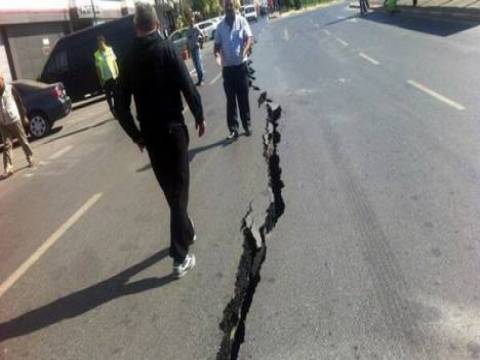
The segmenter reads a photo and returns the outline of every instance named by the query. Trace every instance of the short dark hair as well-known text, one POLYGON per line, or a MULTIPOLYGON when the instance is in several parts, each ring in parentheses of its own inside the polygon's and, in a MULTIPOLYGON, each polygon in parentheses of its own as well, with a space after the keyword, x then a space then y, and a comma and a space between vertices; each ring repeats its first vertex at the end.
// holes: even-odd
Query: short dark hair
POLYGON ((98 35, 97 37, 97 41, 99 42, 103 42, 106 43, 106 39, 104 35, 98 35))
POLYGON ((153 6, 147 3, 143 2, 137 2, 135 6, 135 10, 134 21, 135 25, 140 31, 147 32, 154 30, 159 21, 157 14, 153 6))

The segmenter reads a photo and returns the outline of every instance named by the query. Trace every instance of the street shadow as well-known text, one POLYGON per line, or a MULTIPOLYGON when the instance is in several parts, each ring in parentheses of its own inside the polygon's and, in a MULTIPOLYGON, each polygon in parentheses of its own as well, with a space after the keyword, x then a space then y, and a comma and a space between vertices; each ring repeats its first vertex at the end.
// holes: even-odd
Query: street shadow
POLYGON ((88 126, 62 135, 54 138, 43 143, 44 144, 49 144, 58 140, 62 139, 85 132, 92 129, 102 126, 110 122, 115 121, 115 119, 111 118, 113 119, 108 119, 100 122, 93 125, 88 126))
MULTIPOLYGON (((443 37, 447 37, 452 35, 472 28, 480 25, 480 21, 457 21, 455 20, 447 21, 443 19, 434 18, 420 15, 413 15, 402 13, 401 7, 399 11, 392 15, 386 13, 382 10, 376 10, 361 18, 362 19, 382 24, 394 26, 405 29, 443 37)), ((438 9, 434 7, 429 7, 429 10, 441 12, 447 14, 450 12, 458 12, 459 8, 438 7, 438 9)), ((472 10, 467 9, 462 10, 467 13, 472 10)))
MULTIPOLYGON (((207 151, 213 148, 220 147, 226 147, 233 143, 233 142, 226 139, 224 139, 214 143, 189 150, 189 162, 191 162, 197 154, 207 151)), ((143 172, 151 169, 152 167, 150 163, 136 170, 136 172, 143 172)), ((243 136, 243 133, 242 135, 239 136, 243 136)))
POLYGON ((354 19, 356 19, 360 17, 360 15, 359 14, 355 14, 347 17, 342 18, 326 23, 325 26, 329 26, 333 25, 347 21, 354 19))
POLYGON ((175 280, 172 274, 159 278, 147 278, 130 283, 127 283, 131 277, 150 267, 168 256, 169 250, 165 249, 158 252, 141 262, 104 281, 61 298, 53 302, 19 316, 9 321, 0 324, 0 343, 8 339, 14 338, 32 333, 48 327, 64 320, 74 318, 96 308, 117 298, 142 292, 164 286, 175 280))
POLYGON ((74 111, 79 110, 92 105, 102 102, 106 100, 106 97, 103 95, 99 95, 101 96, 97 97, 84 101, 76 103, 72 106, 72 110, 74 111))

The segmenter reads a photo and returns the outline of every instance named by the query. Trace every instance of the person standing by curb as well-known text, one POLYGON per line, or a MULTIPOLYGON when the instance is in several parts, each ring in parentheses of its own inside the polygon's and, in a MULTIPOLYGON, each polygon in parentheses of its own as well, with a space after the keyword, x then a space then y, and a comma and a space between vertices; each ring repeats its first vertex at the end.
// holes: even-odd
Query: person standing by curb
POLYGON ((188 49, 191 55, 192 59, 197 75, 198 82, 197 80, 196 86, 203 86, 203 66, 201 58, 200 48, 203 41, 203 35, 199 29, 194 26, 195 21, 193 17, 190 18, 189 28, 187 32, 187 43, 188 49))
POLYGON ((237 13, 233 0, 225 0, 224 6, 225 12, 225 18, 219 23, 215 34, 214 55, 216 57, 220 56, 223 69, 224 88, 227 100, 227 123, 230 133, 227 139, 233 140, 238 139, 237 101, 243 127, 247 136, 251 136, 250 123, 249 86, 247 60, 253 41, 253 35, 250 27, 246 19, 237 13))
POLYGON ((150 157, 152 168, 164 193, 170 209, 170 230, 171 240, 169 253, 173 260, 173 273, 178 278, 184 276, 195 264, 195 256, 188 251, 196 238, 193 223, 188 215, 189 180, 190 182, 188 149, 189 137, 183 114, 182 93, 186 100, 194 117, 199 136, 203 136, 206 127, 201 98, 182 59, 178 55, 172 42, 161 37, 158 30, 160 24, 154 9, 149 3, 137 2, 134 19, 137 37, 130 52, 122 65, 117 94, 116 109, 121 126, 142 152, 146 148, 150 157), (135 101, 140 130, 135 123, 130 109, 132 94, 135 101))
POLYGON ((3 156, 4 172, 0 177, 0 179, 5 179, 13 175, 13 168, 12 155, 13 141, 16 137, 21 145, 26 157, 29 167, 34 167, 32 150, 27 138, 23 124, 27 122, 26 115, 26 111, 20 97, 16 92, 12 86, 6 83, 2 74, 0 74, 0 132, 4 146, 3 151, 3 156))
POLYGON ((101 35, 97 37, 98 50, 94 54, 95 63, 97 71, 97 75, 100 83, 105 92, 107 103, 114 117, 115 117, 114 105, 113 103, 117 79, 119 75, 119 71, 117 62, 117 58, 112 48, 108 46, 104 36, 101 35))

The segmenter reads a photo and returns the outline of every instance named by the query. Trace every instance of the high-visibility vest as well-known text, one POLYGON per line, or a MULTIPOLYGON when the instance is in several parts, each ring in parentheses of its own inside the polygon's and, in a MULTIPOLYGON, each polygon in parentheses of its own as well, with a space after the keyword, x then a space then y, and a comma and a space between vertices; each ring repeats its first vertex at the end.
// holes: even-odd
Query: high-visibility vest
POLYGON ((111 73, 114 80, 118 77, 118 69, 116 65, 116 55, 111 47, 106 47, 105 52, 101 51, 102 50, 97 50, 94 55, 96 67, 100 70, 102 81, 106 81, 106 75, 104 72, 104 62, 106 59, 106 63, 111 73), (105 54, 105 57, 102 55, 105 54))

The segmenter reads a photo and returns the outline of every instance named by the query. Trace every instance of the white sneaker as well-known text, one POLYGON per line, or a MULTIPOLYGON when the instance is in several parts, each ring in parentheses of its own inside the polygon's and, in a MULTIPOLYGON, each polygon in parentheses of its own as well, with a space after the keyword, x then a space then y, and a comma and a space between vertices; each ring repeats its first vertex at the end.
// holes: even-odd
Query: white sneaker
POLYGON ((35 166, 35 163, 33 159, 33 156, 29 157, 27 157, 28 166, 31 168, 35 166))
POLYGON ((188 254, 185 259, 183 263, 179 264, 174 264, 173 269, 173 273, 176 278, 181 278, 186 275, 188 271, 192 269, 195 266, 196 262, 195 255, 193 254, 188 254))

